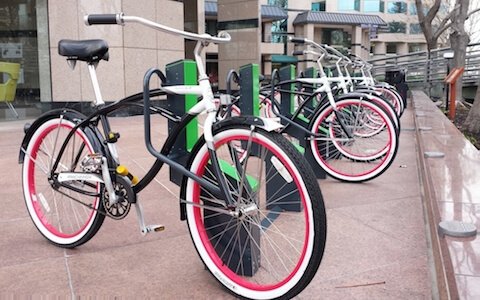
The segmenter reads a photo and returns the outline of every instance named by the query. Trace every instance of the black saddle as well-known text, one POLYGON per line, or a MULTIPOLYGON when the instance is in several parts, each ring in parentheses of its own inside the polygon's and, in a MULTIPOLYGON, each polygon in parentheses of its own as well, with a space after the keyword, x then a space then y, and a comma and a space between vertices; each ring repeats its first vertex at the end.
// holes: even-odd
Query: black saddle
POLYGON ((68 57, 68 59, 72 60, 76 60, 85 61, 89 63, 94 63, 99 61, 102 59, 108 61, 109 57, 108 50, 108 45, 105 40, 97 39, 90 40, 60 40, 58 44, 58 52, 60 55, 68 57))

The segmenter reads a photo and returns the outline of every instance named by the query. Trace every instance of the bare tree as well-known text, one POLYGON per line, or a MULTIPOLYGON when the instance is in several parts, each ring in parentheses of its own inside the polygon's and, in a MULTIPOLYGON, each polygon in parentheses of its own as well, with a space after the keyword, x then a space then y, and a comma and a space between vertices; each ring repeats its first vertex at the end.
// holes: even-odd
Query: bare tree
POLYGON ((440 37, 451 25, 450 19, 452 12, 449 13, 442 17, 438 15, 442 2, 441 0, 434 0, 430 1, 420 0, 415 0, 415 3, 420 26, 424 34, 426 41, 429 54, 432 50, 437 48, 438 40, 440 37), (434 22, 435 18, 439 19, 438 26, 434 22), (430 7, 427 11, 428 5, 430 7))
POLYGON ((415 0, 415 2, 419 23, 425 38, 427 45, 427 55, 424 84, 429 95, 431 89, 430 74, 430 67, 431 51, 437 48, 438 42, 439 39, 442 35, 451 25, 450 17, 452 13, 444 14, 438 14, 442 4, 442 0, 433 0, 427 1, 423 0, 415 0))
MULTIPOLYGON (((451 47, 455 54, 453 61, 453 67, 465 67, 466 50, 470 40, 469 34, 465 29, 465 21, 473 14, 480 11, 480 8, 471 9, 469 13, 470 4, 470 0, 455 0, 455 5, 445 16, 441 21, 438 27, 434 28, 432 22, 439 11, 441 4, 441 0, 434 0, 433 4, 425 14, 424 9, 424 5, 421 0, 415 0, 419 22, 425 36, 429 53, 431 50, 436 48, 438 39, 443 32, 450 28, 450 32, 449 36, 451 47)), ((480 89, 478 89, 473 106, 470 110, 464 124, 464 128, 472 133, 480 133, 480 89)), ((462 85, 458 84, 456 94, 461 97, 462 85)), ((460 76, 459 81, 461 82, 462 78, 460 76)))
MULTIPOLYGON (((474 134, 478 134, 480 131, 480 88, 477 87, 477 91, 473 105, 468 114, 463 126, 466 130, 474 134)), ((480 35, 477 28, 480 28, 480 20, 479 13, 469 18, 469 31, 473 41, 477 41, 480 39, 480 35)), ((477 11, 480 9, 480 5, 477 1, 476 4, 472 11, 477 11)), ((476 86, 480 86, 480 82, 478 82, 476 86)), ((474 5, 474 3, 471 4, 474 5)))

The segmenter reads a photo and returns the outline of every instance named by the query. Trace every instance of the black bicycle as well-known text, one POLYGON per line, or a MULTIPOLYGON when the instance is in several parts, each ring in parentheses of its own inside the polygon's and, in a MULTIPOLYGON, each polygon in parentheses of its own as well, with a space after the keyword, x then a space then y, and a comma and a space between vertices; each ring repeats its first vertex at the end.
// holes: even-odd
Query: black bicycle
POLYGON ((296 150, 278 131, 283 126, 271 120, 252 116, 228 117, 219 115, 219 102, 215 101, 201 57, 202 49, 210 43, 222 43, 230 41, 230 36, 224 32, 215 37, 184 32, 142 18, 120 14, 86 15, 86 24, 121 24, 134 22, 196 41, 195 56, 199 77, 197 86, 162 86, 157 89, 150 89, 150 80, 157 77, 165 84, 165 76, 157 69, 150 69, 145 75, 143 92, 106 105, 102 99, 94 68, 108 55, 108 45, 104 40, 59 41, 59 53, 72 63, 83 61, 87 63, 96 96, 93 113, 87 116, 71 109, 52 110, 42 115, 28 127, 21 148, 19 161, 24 164, 22 170, 24 195, 27 208, 33 222, 43 236, 57 246, 68 248, 76 247, 88 241, 97 233, 106 217, 121 219, 125 217, 133 204, 137 213, 142 234, 163 230, 162 225, 146 225, 138 195, 154 178, 164 164, 183 175, 180 196, 181 219, 187 221, 192 240, 204 264, 217 280, 232 293, 241 297, 261 299, 274 298, 290 298, 301 292, 313 278, 321 262, 326 241, 326 217, 321 191, 310 167, 296 150), (112 130, 108 116, 118 110, 130 106, 143 108, 146 147, 156 160, 144 177, 138 180, 121 163, 115 146, 120 134, 112 130), (187 162, 183 164, 171 158, 172 150, 179 133, 201 113, 207 114, 203 126, 203 133, 189 154, 187 162), (163 107, 152 105, 151 98, 161 97, 167 94, 196 94, 200 100, 182 117, 163 107), (175 124, 159 152, 151 143, 151 114, 159 114, 175 124))

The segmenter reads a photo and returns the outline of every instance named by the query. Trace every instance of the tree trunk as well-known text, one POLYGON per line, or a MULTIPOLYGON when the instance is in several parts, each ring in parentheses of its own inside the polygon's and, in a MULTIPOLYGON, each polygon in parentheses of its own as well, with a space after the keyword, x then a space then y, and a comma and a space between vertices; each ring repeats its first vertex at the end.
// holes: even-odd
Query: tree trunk
MULTIPOLYGON (((468 35, 465 31, 462 35, 458 32, 453 32, 455 33, 450 34, 450 39, 451 47, 454 52, 454 57, 452 63, 453 63, 452 68, 460 68, 465 66, 466 53, 466 49, 468 45, 470 40, 468 35)), ((451 99, 451 101, 457 100, 457 99, 461 101, 463 98, 462 92, 463 88, 463 76, 459 76, 456 87, 456 99, 451 99)))
MULTIPOLYGON (((466 49, 470 41, 469 34, 465 30, 465 22, 467 18, 468 13, 468 9, 470 0, 456 0, 456 5, 457 9, 451 18, 452 24, 452 31, 450 35, 450 41, 451 47, 454 52, 453 64, 452 68, 460 68, 465 66, 466 49)), ((456 94, 457 99, 462 99, 463 81, 463 76, 460 76, 458 80, 456 94)), ((455 101, 456 99, 451 99, 451 101, 455 101)))
POLYGON ((478 84, 477 90, 472 108, 471 108, 463 125, 464 128, 468 131, 472 133, 476 134, 480 132, 480 81, 478 84))

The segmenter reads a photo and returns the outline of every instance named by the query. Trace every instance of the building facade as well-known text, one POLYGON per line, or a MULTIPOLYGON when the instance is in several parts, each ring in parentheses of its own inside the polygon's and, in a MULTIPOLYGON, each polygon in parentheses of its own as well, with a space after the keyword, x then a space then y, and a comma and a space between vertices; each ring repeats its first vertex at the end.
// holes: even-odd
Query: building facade
MULTIPOLYGON (((101 61, 97 69, 100 84, 105 101, 113 101, 140 91, 144 71, 153 66, 163 69, 167 63, 191 56, 192 42, 134 24, 123 26, 85 26, 83 18, 86 13, 108 13, 123 12, 128 15, 138 15, 177 28, 195 32, 215 34, 220 30, 228 30, 232 36, 232 42, 224 45, 209 45, 206 54, 207 70, 213 82, 217 81, 222 89, 222 80, 230 69, 237 69, 242 65, 254 62, 260 64, 260 73, 269 75, 273 69, 285 64, 296 63, 302 68, 313 63, 312 58, 290 56, 295 46, 287 42, 288 36, 301 36, 323 43, 350 50, 365 59, 392 54, 402 54, 427 48, 416 15, 414 0, 192 0, 177 1, 169 0, 141 0, 137 1, 121 0, 95 1, 87 0, 5 0, 0 2, 0 62, 13 62, 21 65, 14 104, 21 117, 38 112, 41 103, 77 101, 89 101, 94 96, 86 66, 80 62, 72 72, 64 58, 58 55, 58 40, 63 39, 106 39, 110 47, 110 58, 108 62, 101 61)), ((10 110, 0 101, 0 119, 13 118, 10 110)), ((5 81, 6 75, 0 74, 0 79, 5 81)))
MULTIPOLYGON (((276 68, 286 63, 298 63, 300 69, 313 64, 311 57, 291 57, 294 46, 286 42, 289 36, 302 36, 319 42, 328 44, 340 49, 349 50, 365 59, 377 58, 392 55, 401 55, 413 52, 426 50, 426 43, 417 18, 415 0, 274 0, 240 1, 205 0, 206 32, 215 33, 218 28, 226 28, 225 22, 229 22, 238 31, 242 31, 244 40, 248 35, 247 30, 253 34, 249 39, 247 57, 243 58, 241 52, 229 50, 229 54, 235 53, 234 57, 238 59, 237 63, 231 61, 219 67, 219 74, 224 75, 227 69, 236 68, 249 59, 259 62, 263 74, 270 74, 272 69, 276 68), (252 29, 242 28, 241 22, 247 20, 258 20, 258 25, 253 33, 252 29), (232 5, 228 3, 235 3, 226 13, 228 16, 224 21, 221 10, 232 5)), ((211 63, 216 65, 218 56, 222 60, 217 48, 212 48, 208 55, 211 63)), ((242 48, 243 41, 233 47, 242 48)))
MULTIPOLYGON (((138 15, 182 30, 184 26, 183 10, 183 2, 166 0, 142 0, 138 1, 118 0, 101 1, 81 0, 1 0, 0 5, 0 61, 20 64, 20 77, 17 83, 16 99, 13 103, 20 117, 34 116, 42 111, 42 104, 53 102, 75 102, 90 101, 94 96, 93 90, 86 65, 80 61, 72 72, 65 59, 58 54, 58 42, 62 39, 105 39, 109 45, 109 61, 101 61, 96 69, 103 97, 107 101, 114 101, 141 91, 143 76, 146 70, 155 66, 163 69, 165 64, 184 58, 185 43, 183 38, 166 34, 135 24, 124 26, 85 26, 83 18, 86 13, 112 13, 123 12, 128 15, 138 15)), ((0 101, 0 119, 13 119, 13 113, 0 101)))

